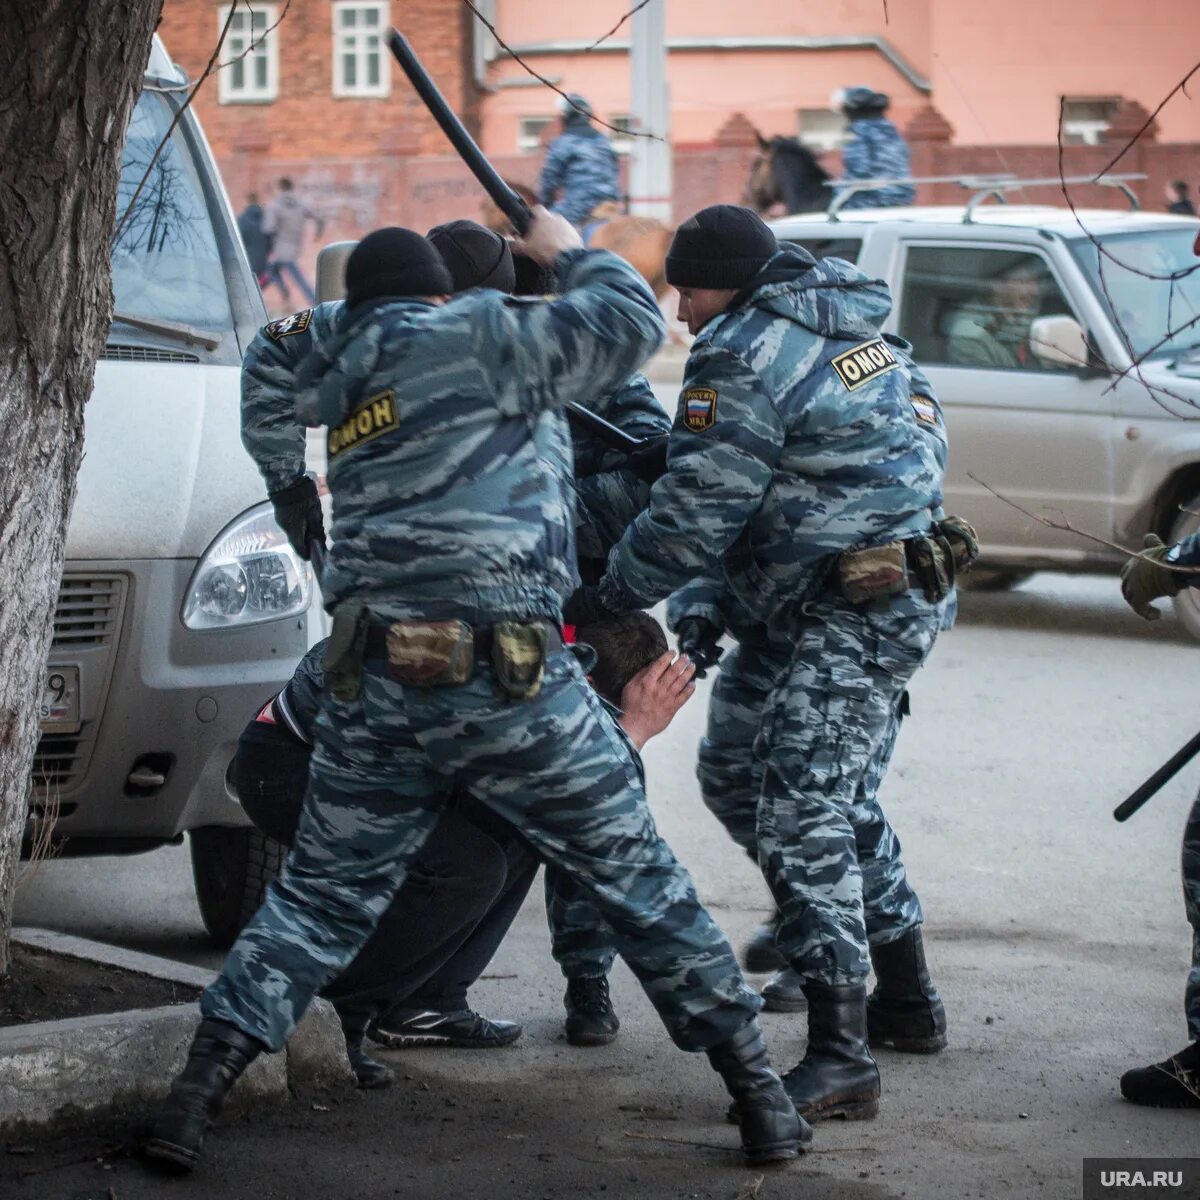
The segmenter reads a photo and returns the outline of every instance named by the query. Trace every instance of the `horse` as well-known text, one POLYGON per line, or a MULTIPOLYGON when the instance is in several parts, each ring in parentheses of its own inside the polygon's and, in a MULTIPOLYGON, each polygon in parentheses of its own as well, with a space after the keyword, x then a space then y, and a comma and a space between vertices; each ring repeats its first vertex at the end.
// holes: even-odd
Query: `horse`
POLYGON ((781 204, 785 214, 826 211, 834 195, 829 175, 821 165, 815 154, 796 137, 776 136, 766 140, 759 134, 760 153, 752 165, 745 195, 745 201, 763 214, 781 204))

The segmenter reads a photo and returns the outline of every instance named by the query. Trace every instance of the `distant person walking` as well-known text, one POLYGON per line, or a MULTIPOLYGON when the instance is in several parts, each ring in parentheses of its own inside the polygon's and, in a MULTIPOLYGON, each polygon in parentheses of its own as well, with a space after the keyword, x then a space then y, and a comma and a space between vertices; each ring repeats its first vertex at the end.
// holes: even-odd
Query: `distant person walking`
POLYGON ((238 229, 251 267, 261 290, 269 281, 268 271, 272 238, 264 229, 265 213, 257 195, 251 192, 247 197, 247 205, 237 217, 238 229))
MULTIPOLYGON (((912 175, 908 146, 898 128, 885 116, 890 101, 887 95, 864 86, 856 86, 835 94, 833 106, 841 108, 848 121, 848 139, 843 148, 843 182, 876 179, 908 179, 912 175)), ((915 187, 911 184, 894 184, 880 188, 855 192, 842 207, 848 209, 908 205, 915 200, 915 187)))
POLYGON ((1192 216, 1196 216, 1196 208, 1190 197, 1188 184, 1183 181, 1177 180, 1169 183, 1166 187, 1167 212, 1174 214, 1192 216))
POLYGON ((303 247, 307 223, 311 220, 316 225, 315 236, 320 237, 324 229, 324 220, 295 194, 290 178, 281 178, 278 182, 278 193, 266 208, 263 229, 272 238, 270 263, 268 269, 270 280, 279 288, 285 303, 290 303, 290 293, 284 274, 289 276, 309 304, 316 303, 315 293, 300 269, 299 261, 303 247))

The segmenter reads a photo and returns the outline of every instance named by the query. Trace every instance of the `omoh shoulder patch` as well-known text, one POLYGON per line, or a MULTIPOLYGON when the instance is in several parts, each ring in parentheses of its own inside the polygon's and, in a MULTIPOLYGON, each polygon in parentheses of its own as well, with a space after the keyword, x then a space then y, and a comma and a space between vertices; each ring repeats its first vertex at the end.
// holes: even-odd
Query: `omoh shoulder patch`
POLYGON ((702 387, 684 389, 682 397, 682 415, 684 427, 694 432, 703 432, 715 424, 718 395, 714 389, 702 387))
POLYGON ((910 403, 919 422, 935 427, 939 427, 941 423, 939 417, 937 408, 931 398, 914 392, 910 397, 910 403))
POLYGON ((900 364, 889 346, 881 339, 875 339, 859 345, 834 357, 830 364, 847 389, 853 391, 885 373, 898 368, 900 364))
POLYGON ((331 460, 348 450, 372 440, 383 434, 397 429, 400 424, 393 391, 389 389, 371 397, 361 405, 341 424, 329 430, 327 438, 327 455, 331 460))
POLYGON ((286 336, 302 333, 308 329, 312 315, 312 309, 310 308, 277 319, 270 322, 264 327, 263 332, 271 339, 277 341, 286 336))

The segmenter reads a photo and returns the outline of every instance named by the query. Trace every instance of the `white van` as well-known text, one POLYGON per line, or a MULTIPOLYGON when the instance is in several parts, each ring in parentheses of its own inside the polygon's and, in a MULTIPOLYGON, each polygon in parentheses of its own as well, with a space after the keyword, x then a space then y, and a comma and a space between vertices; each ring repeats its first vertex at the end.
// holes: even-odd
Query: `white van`
MULTIPOLYGON (((1036 570, 1115 573, 1126 556, 1103 542, 1138 549, 1147 531, 1173 541, 1200 524, 1200 311, 1200 263, 1193 253, 1196 219, 1159 213, 983 203, 992 195, 1058 181, 1010 181, 984 186, 966 206, 893 207, 787 217, 772 223, 778 238, 802 245, 815 255, 845 258, 890 284, 894 306, 885 328, 910 340, 943 405, 950 443, 945 506, 972 521, 980 533, 982 558, 970 577, 977 585, 1010 586, 1036 570), (1082 531, 1093 538, 1046 525, 1038 517, 1082 531)), ((1174 604, 1190 633, 1200 637, 1200 591, 1185 588, 1174 604)))
MULTIPOLYGON (((215 938, 228 940, 257 904, 262 886, 279 866, 279 847, 251 829, 226 779, 239 734, 259 706, 284 684, 324 622, 309 568, 293 553, 274 521, 261 476, 240 443, 239 374, 242 354, 267 317, 212 156, 193 112, 187 110, 159 156, 112 249, 115 316, 86 411, 85 450, 68 538, 46 681, 27 845, 48 836, 63 855, 115 854, 153 849, 189 833, 197 892, 206 925, 215 938)), ((156 38, 123 153, 118 213, 122 214, 185 98, 184 79, 156 38)))

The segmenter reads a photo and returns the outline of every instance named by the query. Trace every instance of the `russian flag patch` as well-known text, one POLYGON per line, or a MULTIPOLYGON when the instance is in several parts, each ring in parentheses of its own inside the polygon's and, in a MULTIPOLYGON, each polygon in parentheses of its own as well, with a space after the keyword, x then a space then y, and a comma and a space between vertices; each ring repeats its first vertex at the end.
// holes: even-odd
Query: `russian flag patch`
POLYGON ((717 392, 711 388, 698 387, 686 389, 682 395, 683 421, 684 427, 693 432, 702 432, 710 428, 716 421, 717 392))

